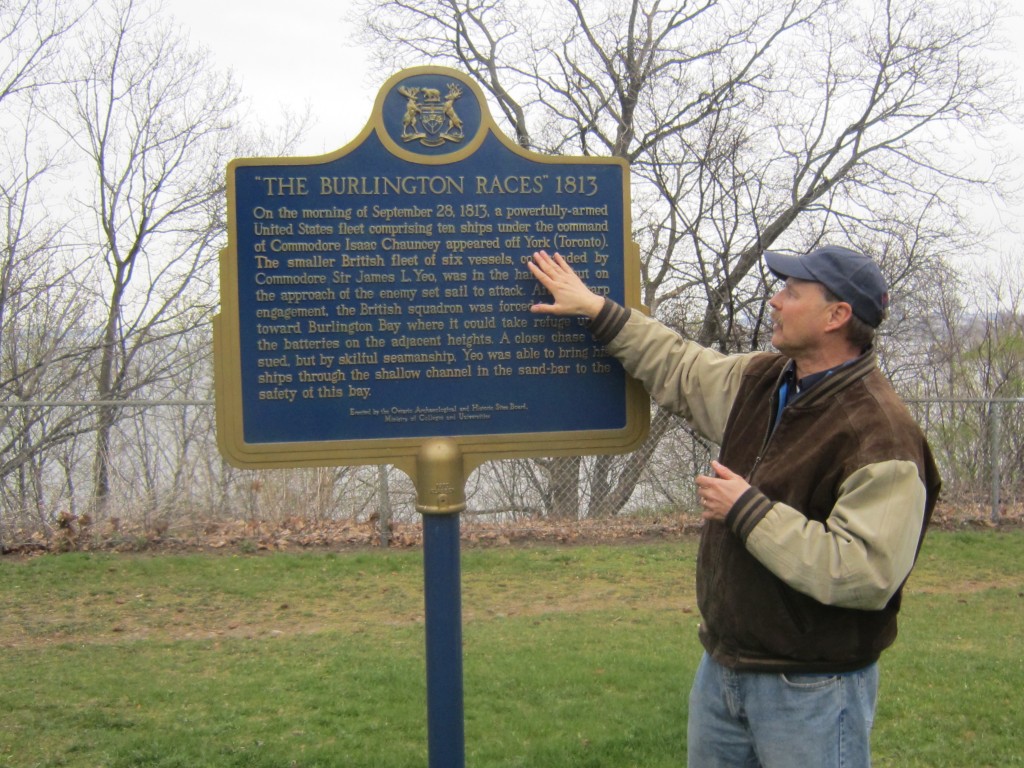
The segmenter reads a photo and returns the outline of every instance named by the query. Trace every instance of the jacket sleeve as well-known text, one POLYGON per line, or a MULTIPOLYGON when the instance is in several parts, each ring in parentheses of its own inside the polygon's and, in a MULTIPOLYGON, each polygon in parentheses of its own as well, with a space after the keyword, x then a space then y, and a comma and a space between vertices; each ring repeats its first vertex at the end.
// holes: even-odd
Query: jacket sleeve
POLYGON ((926 491, 914 462, 893 460, 870 465, 853 473, 840 487, 840 495, 828 519, 823 523, 809 520, 797 510, 780 503, 773 503, 753 486, 732 507, 726 521, 760 562, 791 587, 825 604, 864 610, 881 610, 909 575, 915 559, 925 515, 926 491))
POLYGON ((685 339, 658 321, 606 299, 605 307, 589 326, 595 337, 623 366, 628 373, 640 381, 651 396, 659 405, 687 420, 702 435, 717 443, 721 443, 728 417, 742 377, 751 355, 725 355, 685 339))

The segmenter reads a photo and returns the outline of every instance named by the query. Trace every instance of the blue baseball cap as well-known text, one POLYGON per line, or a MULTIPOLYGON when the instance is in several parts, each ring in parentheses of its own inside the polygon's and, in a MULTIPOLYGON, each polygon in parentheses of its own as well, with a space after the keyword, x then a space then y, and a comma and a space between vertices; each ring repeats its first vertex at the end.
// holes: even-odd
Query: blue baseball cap
POLYGON ((872 327, 878 327, 884 317, 889 301, 888 285, 879 267, 870 257, 847 248, 836 246, 829 246, 816 249, 802 256, 770 251, 763 252, 764 260, 770 271, 778 277, 784 279, 789 277, 821 283, 839 299, 850 304, 854 315, 872 327))

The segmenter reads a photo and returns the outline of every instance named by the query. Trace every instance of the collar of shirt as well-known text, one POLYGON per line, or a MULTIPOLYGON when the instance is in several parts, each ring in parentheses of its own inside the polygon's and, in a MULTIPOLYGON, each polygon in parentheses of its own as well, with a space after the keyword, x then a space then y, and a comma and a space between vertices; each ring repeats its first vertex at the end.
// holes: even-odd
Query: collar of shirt
POLYGON ((776 394, 777 402, 775 417, 772 424, 772 431, 781 418, 784 409, 812 388, 833 374, 847 366, 854 364, 859 358, 855 358, 829 369, 814 373, 797 380, 795 370, 795 361, 790 361, 782 373, 776 394))
POLYGON ((796 394, 798 395, 803 393, 832 374, 847 363, 845 363, 840 366, 811 374, 800 379, 796 383, 796 394))
POLYGON ((795 362, 791 361, 787 366, 783 373, 780 386, 780 392, 786 392, 783 396, 783 406, 794 401, 798 397, 802 395, 814 386, 841 369, 856 361, 850 360, 832 368, 810 374, 797 380, 795 372, 795 362))

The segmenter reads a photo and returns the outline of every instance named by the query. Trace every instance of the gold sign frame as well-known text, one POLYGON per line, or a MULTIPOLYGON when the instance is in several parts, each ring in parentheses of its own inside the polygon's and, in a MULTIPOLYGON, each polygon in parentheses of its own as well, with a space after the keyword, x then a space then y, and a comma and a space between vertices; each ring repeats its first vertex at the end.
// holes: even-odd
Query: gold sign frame
MULTIPOLYGON (((228 221, 228 245, 220 254, 221 312, 214 320, 214 363, 218 444, 224 457, 233 466, 252 469, 392 463, 415 478, 417 463, 432 451, 458 457, 464 476, 484 461, 509 458, 622 453, 637 449, 647 436, 650 417, 649 398, 639 383, 627 377, 625 405, 626 425, 620 429, 527 432, 495 435, 483 434, 317 441, 251 443, 244 439, 243 382, 241 367, 241 328, 239 300, 239 214, 236 204, 235 170, 247 166, 319 166, 351 154, 374 134, 395 157, 424 166, 450 165, 472 156, 487 136, 492 135, 509 151, 540 164, 620 165, 622 173, 623 288, 626 306, 647 313, 641 303, 639 247, 628 238, 631 231, 628 163, 619 158, 570 157, 541 155, 524 149, 502 133, 489 113, 481 88, 461 72, 441 67, 420 67, 401 71, 385 83, 377 97, 370 120, 355 140, 334 152, 314 157, 244 158, 231 161, 227 173, 228 221), (474 132, 459 136, 456 131, 465 129, 457 115, 445 115, 442 98, 429 126, 408 118, 401 128, 385 125, 384 100, 412 76, 439 75, 466 88, 478 100, 480 121, 474 132), (432 129, 434 144, 446 150, 443 154, 418 154, 404 143, 405 136, 429 136, 432 129)), ((429 104, 424 104, 414 117, 421 122, 429 104)))

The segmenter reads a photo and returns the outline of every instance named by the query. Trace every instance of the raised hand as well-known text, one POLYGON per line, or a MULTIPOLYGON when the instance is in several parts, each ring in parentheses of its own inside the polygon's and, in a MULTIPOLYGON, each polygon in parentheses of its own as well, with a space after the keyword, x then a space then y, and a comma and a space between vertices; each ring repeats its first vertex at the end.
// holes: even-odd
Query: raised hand
POLYGON ((531 311, 537 313, 584 316, 594 319, 604 306, 604 299, 590 290, 578 276, 572 268, 557 252, 551 257, 544 250, 533 253, 532 261, 527 262, 527 266, 540 283, 551 293, 554 299, 554 303, 538 303, 531 306, 531 311))

